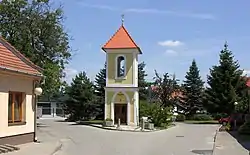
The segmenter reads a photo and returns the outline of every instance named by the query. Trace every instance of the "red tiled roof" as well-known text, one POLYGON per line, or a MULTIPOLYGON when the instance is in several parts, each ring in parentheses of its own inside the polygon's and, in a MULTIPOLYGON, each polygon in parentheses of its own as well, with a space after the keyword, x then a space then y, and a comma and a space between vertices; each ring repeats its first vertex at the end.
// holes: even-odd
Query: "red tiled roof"
POLYGON ((247 78, 246 86, 247 85, 249 88, 250 86, 250 78, 247 78))
POLYGON ((123 26, 125 25, 121 25, 121 26, 116 32, 110 39, 110 40, 101 48, 105 50, 106 49, 123 49, 130 48, 134 49, 132 48, 138 49, 140 53, 142 53, 140 49, 129 34, 125 27, 123 26))
POLYGON ((0 69, 8 70, 9 71, 13 71, 30 75, 42 76, 41 72, 42 70, 42 69, 34 64, 17 50, 4 39, 0 36, 0 69))
MULTIPOLYGON (((177 97, 178 97, 182 98, 183 96, 183 92, 181 90, 177 90, 171 94, 172 98, 177 97)), ((151 90, 155 92, 159 90, 157 89, 160 87, 152 85, 151 88, 151 90)))

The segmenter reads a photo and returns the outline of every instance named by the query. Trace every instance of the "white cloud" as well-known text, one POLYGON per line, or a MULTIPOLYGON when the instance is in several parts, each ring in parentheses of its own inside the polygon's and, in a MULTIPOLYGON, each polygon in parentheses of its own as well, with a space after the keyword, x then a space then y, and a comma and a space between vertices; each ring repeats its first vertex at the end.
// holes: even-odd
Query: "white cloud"
POLYGON ((150 9, 136 8, 129 8, 131 9, 127 9, 123 12, 127 12, 140 13, 144 13, 159 14, 171 14, 175 13, 171 11, 166 11, 155 9, 150 9))
POLYGON ((148 8, 150 9, 136 8, 129 8, 131 9, 127 9, 123 12, 141 13, 146 14, 146 13, 149 14, 165 14, 177 16, 182 17, 187 17, 194 18, 205 19, 214 20, 215 18, 212 14, 196 13, 181 12, 177 11, 171 11, 155 9, 148 8))
POLYGON ((78 73, 79 72, 75 69, 74 68, 66 67, 64 71, 65 71, 66 75, 65 78, 64 78, 67 83, 71 83, 73 77, 74 78, 78 73))
POLYGON ((162 10, 151 8, 128 8, 122 9, 114 6, 104 5, 98 5, 90 4, 82 2, 79 2, 81 6, 89 8, 105 10, 114 11, 116 11, 128 13, 132 13, 149 14, 158 14, 169 15, 183 17, 191 18, 202 19, 209 20, 213 20, 215 19, 214 15, 205 13, 193 13, 180 11, 162 10))
POLYGON ((169 49, 165 51, 166 54, 175 55, 179 54, 177 52, 177 51, 169 49))
POLYGON ((243 73, 243 75, 249 75, 250 74, 250 70, 244 70, 243 73))
POLYGON ((106 5, 95 5, 83 3, 80 3, 81 6, 90 8, 99 9, 106 10, 115 11, 119 11, 119 9, 115 7, 113 7, 106 5))
MULTIPOLYGON (((165 51, 164 49, 163 52, 164 54, 170 53, 175 53, 172 51, 167 51, 167 53, 166 52, 166 50, 173 50, 181 57, 193 57, 191 58, 197 57, 195 58, 199 57, 217 52, 220 50, 224 43, 224 40, 217 39, 203 38, 194 38, 196 39, 186 40, 184 41, 186 42, 168 40, 166 41, 158 42, 158 45, 165 47, 165 51)), ((213 61, 215 61, 214 59, 213 61)))
POLYGON ((183 45, 185 43, 180 42, 182 41, 174 40, 168 40, 159 42, 157 43, 161 46, 170 47, 175 47, 183 45))

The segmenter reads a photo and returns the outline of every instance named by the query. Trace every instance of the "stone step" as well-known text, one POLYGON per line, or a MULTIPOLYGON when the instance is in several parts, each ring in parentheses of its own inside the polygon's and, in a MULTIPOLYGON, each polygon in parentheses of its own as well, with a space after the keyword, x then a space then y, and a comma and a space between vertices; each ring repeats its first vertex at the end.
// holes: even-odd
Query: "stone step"
POLYGON ((6 153, 16 151, 20 149, 20 148, 17 147, 12 145, 6 144, 2 145, 0 145, 0 155, 2 153, 6 153))

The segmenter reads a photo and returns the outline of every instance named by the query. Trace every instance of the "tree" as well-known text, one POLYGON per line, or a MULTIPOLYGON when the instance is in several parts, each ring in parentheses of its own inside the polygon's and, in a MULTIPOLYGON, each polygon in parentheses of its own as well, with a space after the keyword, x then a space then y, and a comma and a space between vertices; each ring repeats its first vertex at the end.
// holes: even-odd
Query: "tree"
POLYGON ((106 78, 106 64, 105 62, 104 69, 103 67, 97 75, 96 74, 95 81, 95 93, 98 98, 98 102, 101 109, 100 113, 98 117, 100 119, 104 119, 104 115, 105 101, 105 94, 106 78))
POLYGON ((187 107, 187 113, 191 115, 195 114, 197 110, 202 109, 203 105, 203 98, 204 92, 203 94, 204 86, 204 82, 203 82, 199 73, 199 70, 196 64, 196 62, 197 61, 193 60, 188 72, 186 74, 183 86, 184 92, 183 90, 183 95, 182 100, 187 107))
POLYGON ((242 92, 245 88, 246 89, 245 79, 246 78, 242 77, 243 70, 241 70, 238 61, 235 61, 232 53, 228 48, 227 42, 226 44, 225 42, 224 49, 220 52, 220 56, 219 65, 215 66, 213 66, 210 70, 210 75, 208 75, 208 79, 207 80, 208 86, 206 90, 206 109, 211 113, 225 113, 230 114, 235 111, 235 107, 234 103, 237 102, 239 103, 242 102, 242 92))
POLYGON ((147 75, 145 69, 146 64, 143 62, 142 62, 138 64, 138 82, 139 92, 139 96, 140 100, 145 100, 149 97, 147 97, 148 95, 146 87, 148 87, 149 86, 145 79, 145 78, 147 75))
POLYGON ((154 126, 161 127, 166 127, 171 123, 171 119, 170 119, 172 115, 171 111, 171 107, 167 107, 163 108, 159 103, 152 104, 148 104, 147 102, 141 100, 140 103, 140 109, 139 107, 140 113, 139 111, 140 118, 145 116, 149 117, 151 121, 154 125, 154 126))
POLYGON ((176 95, 174 95, 179 89, 179 87, 177 83, 178 81, 175 77, 175 75, 174 74, 171 78, 170 75, 167 73, 163 74, 163 77, 160 77, 160 76, 155 69, 155 75, 154 80, 155 78, 155 84, 157 87, 157 89, 155 91, 160 102, 162 107, 173 107, 176 102, 177 102, 178 98, 176 95))
POLYGON ((0 4, 0 34, 10 43, 34 63, 44 69, 43 73, 46 77, 46 81, 44 85, 42 85, 44 92, 43 94, 50 97, 54 94, 58 92, 62 84, 61 78, 64 76, 63 70, 71 55, 71 51, 69 45, 69 38, 68 34, 64 31, 63 22, 63 11, 61 7, 57 8, 53 7, 49 2, 49 0, 17 0, 13 1, 7 0, 2 0, 0 4))
POLYGON ((68 95, 68 99, 65 102, 66 113, 70 114, 70 119, 75 121, 83 119, 86 120, 90 119, 96 116, 99 110, 97 105, 96 102, 96 97, 94 93, 94 85, 87 76, 85 72, 80 72, 72 81, 71 86, 66 89, 66 94, 68 95))

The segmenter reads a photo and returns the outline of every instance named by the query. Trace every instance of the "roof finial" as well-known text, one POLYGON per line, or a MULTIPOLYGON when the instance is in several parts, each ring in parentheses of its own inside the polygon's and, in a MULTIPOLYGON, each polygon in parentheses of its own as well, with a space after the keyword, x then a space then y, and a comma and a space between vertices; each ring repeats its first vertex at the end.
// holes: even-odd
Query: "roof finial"
POLYGON ((122 14, 121 16, 122 26, 124 23, 124 14, 122 14))

